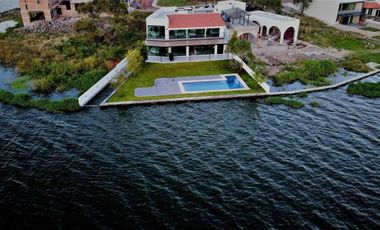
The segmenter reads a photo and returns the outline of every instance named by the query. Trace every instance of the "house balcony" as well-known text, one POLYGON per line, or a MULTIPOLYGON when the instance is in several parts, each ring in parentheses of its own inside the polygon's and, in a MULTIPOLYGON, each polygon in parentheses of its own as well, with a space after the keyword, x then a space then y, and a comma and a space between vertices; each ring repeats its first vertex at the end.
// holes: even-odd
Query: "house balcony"
POLYGON ((227 40, 223 38, 204 38, 200 39, 176 39, 172 40, 158 39, 146 39, 145 43, 146 43, 147 46, 162 47, 171 47, 186 46, 207 45, 216 45, 227 44, 227 40))
POLYGON ((360 8, 360 10, 356 10, 356 9, 354 10, 344 10, 338 11, 338 16, 348 17, 349 16, 360 16, 365 15, 365 11, 364 13, 360 8))

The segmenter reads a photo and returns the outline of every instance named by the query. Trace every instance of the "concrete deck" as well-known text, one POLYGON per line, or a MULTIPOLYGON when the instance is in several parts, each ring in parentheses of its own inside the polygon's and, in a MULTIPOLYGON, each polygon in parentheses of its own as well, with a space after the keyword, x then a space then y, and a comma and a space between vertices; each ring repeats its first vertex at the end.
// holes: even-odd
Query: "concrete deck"
POLYGON ((173 95, 180 94, 182 93, 178 82, 181 81, 203 80, 223 80, 224 78, 223 79, 221 75, 211 75, 207 76, 196 76, 188 77, 166 78, 160 78, 156 79, 153 87, 140 88, 136 88, 134 94, 138 97, 152 96, 173 95))

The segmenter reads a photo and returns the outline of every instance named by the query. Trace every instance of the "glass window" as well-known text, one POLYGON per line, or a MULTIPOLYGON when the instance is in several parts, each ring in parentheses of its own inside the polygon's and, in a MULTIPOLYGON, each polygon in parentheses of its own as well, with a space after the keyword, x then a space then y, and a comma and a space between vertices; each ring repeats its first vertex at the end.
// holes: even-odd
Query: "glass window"
POLYGON ((186 47, 184 46, 180 46, 182 47, 172 47, 172 54, 175 56, 186 56, 186 47))
POLYGON ((189 29, 188 32, 188 37, 191 38, 201 38, 205 37, 205 30, 203 29, 189 29))
POLYGON ((199 55, 214 54, 214 47, 216 46, 212 45, 203 45, 199 46, 190 46, 190 55, 199 55))
POLYGON ((220 29, 219 28, 216 28, 212 29, 207 29, 206 34, 207 37, 219 37, 219 33, 220 29))
POLYGON ((169 38, 172 39, 181 39, 186 38, 186 30, 170 30, 169 33, 169 38))
POLYGON ((148 26, 148 38, 159 39, 164 39, 165 37, 165 27, 163 26, 148 26))
POLYGON ((149 55, 154 56, 167 56, 168 50, 167 52, 167 48, 163 47, 148 47, 148 49, 149 55))

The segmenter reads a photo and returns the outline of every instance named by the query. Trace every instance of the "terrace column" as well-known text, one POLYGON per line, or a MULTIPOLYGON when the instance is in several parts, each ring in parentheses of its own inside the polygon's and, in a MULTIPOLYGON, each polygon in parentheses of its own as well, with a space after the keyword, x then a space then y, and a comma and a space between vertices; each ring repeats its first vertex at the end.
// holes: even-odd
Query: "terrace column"
POLYGON ((218 49, 218 45, 214 45, 214 54, 217 55, 218 53, 217 54, 218 49))
POLYGON ((189 46, 186 46, 186 56, 189 56, 189 46))

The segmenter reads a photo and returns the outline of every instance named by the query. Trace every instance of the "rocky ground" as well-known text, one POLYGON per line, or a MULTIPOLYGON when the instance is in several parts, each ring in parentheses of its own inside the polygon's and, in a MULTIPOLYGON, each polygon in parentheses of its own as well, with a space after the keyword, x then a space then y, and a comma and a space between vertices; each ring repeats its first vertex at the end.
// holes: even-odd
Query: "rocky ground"
POLYGON ((73 27, 71 26, 81 18, 77 17, 75 18, 62 18, 55 20, 52 22, 36 22, 31 26, 18 29, 20 33, 55 33, 60 32, 69 33, 73 32, 73 27))
POLYGON ((287 64, 307 59, 311 59, 320 60, 324 59, 337 60, 341 59, 349 53, 347 51, 330 48, 324 48, 318 47, 306 42, 301 41, 297 42, 296 46, 292 46, 281 44, 278 42, 269 41, 266 39, 261 39, 261 38, 253 43, 253 53, 261 60, 267 64, 266 71, 267 76, 273 76, 277 73, 287 64))

